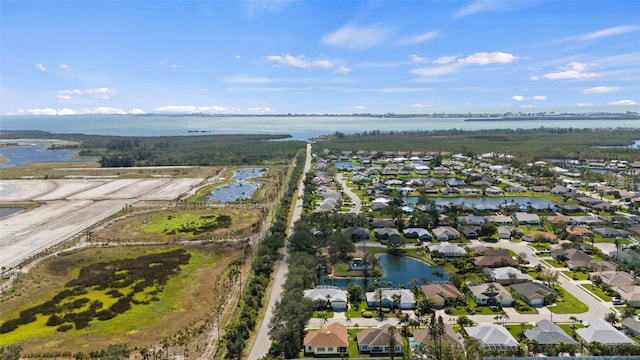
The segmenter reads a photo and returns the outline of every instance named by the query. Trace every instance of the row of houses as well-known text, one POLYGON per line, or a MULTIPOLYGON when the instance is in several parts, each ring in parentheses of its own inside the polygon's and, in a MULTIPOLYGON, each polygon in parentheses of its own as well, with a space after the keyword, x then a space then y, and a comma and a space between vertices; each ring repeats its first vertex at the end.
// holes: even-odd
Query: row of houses
MULTIPOLYGON (((445 323, 445 331, 442 340, 454 347, 463 349, 463 334, 477 339, 485 350, 500 351, 513 350, 519 348, 519 343, 504 326, 496 324, 488 324, 463 328, 459 334, 455 332, 452 325, 445 323)), ((304 351, 306 356, 322 357, 333 356, 343 356, 348 354, 349 338, 346 326, 336 322, 329 325, 325 328, 309 331, 304 340, 304 351)), ((385 324, 379 327, 364 329, 357 334, 355 340, 360 354, 381 355, 392 353, 402 354, 402 339, 398 332, 389 332, 391 325, 385 324), (395 346, 391 350, 392 336, 395 346)), ((546 319, 537 322, 534 327, 523 332, 523 336, 528 340, 536 342, 544 351, 560 344, 564 344, 573 347, 572 353, 578 352, 581 347, 579 342, 570 336, 555 323, 546 319)), ((595 342, 610 345, 631 344, 635 346, 635 342, 610 324, 600 319, 595 319, 590 321, 587 327, 575 330, 575 335, 578 340, 588 343, 595 342)), ((420 350, 430 345, 433 340, 427 329, 416 329, 410 341, 420 350)), ((632 318, 628 318, 623 322, 630 333, 640 333, 640 322, 632 318)))

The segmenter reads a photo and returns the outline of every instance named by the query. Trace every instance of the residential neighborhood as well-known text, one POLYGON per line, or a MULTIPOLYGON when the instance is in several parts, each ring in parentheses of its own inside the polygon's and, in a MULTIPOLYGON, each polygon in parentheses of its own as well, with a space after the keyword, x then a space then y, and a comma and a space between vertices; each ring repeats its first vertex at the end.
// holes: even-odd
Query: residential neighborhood
MULTIPOLYGON (((324 355, 308 342, 324 333, 322 350, 349 357, 399 354, 444 359, 443 355, 478 347, 486 355, 510 356, 619 354, 640 355, 640 288, 637 274, 640 267, 640 194, 636 177, 622 177, 618 165, 606 176, 590 176, 594 161, 565 161, 561 164, 543 161, 515 166, 507 155, 489 154, 474 156, 447 153, 358 151, 315 152, 305 197, 305 207, 310 214, 318 214, 313 226, 326 227, 319 219, 344 226, 315 232, 317 241, 339 235, 353 244, 343 260, 329 239, 328 247, 314 247, 324 272, 315 288, 305 290, 305 296, 319 306, 308 324, 304 353, 311 358, 324 355), (348 330, 349 352, 342 352, 343 325, 348 330), (412 271, 415 262, 429 266, 429 271, 412 271), (336 289, 341 287, 345 292, 334 305, 336 289)), ((627 162, 623 174, 640 174, 640 162, 627 162)))

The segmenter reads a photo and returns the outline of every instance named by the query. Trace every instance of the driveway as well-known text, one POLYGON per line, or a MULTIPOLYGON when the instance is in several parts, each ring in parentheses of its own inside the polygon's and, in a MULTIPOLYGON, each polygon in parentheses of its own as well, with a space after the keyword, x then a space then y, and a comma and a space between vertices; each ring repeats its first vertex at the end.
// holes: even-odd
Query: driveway
POLYGON ((350 213, 359 214, 362 206, 362 202, 360 198, 348 187, 342 173, 338 173, 336 176, 337 181, 339 182, 344 192, 351 200, 353 204, 352 209, 351 207, 350 213))

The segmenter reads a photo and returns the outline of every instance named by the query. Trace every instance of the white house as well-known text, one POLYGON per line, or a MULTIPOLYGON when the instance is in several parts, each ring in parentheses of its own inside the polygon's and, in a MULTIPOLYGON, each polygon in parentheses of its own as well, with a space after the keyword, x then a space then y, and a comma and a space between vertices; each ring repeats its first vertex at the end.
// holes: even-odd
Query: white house
POLYGON ((381 300, 382 307, 393 308, 398 308, 404 310, 409 310, 414 309, 416 305, 415 296, 410 290, 406 289, 382 289, 382 297, 383 298, 379 299, 377 291, 371 292, 367 292, 366 295, 367 305, 373 307, 379 306, 381 300), (400 295, 400 303, 396 304, 393 299, 393 295, 400 295))
POLYGON ((303 294, 307 298, 315 302, 317 300, 329 301, 334 311, 342 311, 346 310, 347 306, 347 292, 337 287, 329 286, 319 286, 315 288, 308 290, 304 290, 303 294))

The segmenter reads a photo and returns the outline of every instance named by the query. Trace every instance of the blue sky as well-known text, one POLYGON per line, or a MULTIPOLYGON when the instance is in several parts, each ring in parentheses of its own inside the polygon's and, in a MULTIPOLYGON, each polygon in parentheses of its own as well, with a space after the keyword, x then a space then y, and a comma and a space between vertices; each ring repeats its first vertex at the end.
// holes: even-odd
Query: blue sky
POLYGON ((594 1, 583 0, 537 1, 522 0, 454 1, 339 1, 188 1, 62 1, 0 0, 0 114, 207 113, 397 113, 543 111, 637 111, 640 100, 640 2, 632 0, 594 1))

